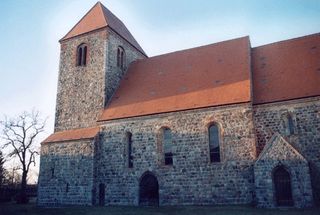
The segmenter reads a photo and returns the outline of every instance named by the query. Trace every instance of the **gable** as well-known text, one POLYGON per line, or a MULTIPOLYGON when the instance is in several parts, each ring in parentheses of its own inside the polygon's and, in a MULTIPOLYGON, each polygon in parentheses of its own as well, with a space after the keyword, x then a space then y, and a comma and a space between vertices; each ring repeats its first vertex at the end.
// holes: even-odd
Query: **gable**
POLYGON ((286 139, 282 137, 279 133, 275 133, 270 139, 267 143, 257 159, 256 164, 257 164, 266 160, 266 161, 275 160, 294 160, 298 159, 307 162, 303 156, 289 143, 288 143, 286 139))
POLYGON ((248 37, 241 38, 205 46, 158 56, 137 61, 131 64, 127 74, 121 82, 120 86, 100 118, 99 121, 168 112, 222 105, 246 102, 251 101, 250 84, 249 40, 248 37))
POLYGON ((254 48, 252 50, 253 80, 253 102, 256 104, 272 102, 320 95, 320 34, 316 34, 279 42, 254 48))

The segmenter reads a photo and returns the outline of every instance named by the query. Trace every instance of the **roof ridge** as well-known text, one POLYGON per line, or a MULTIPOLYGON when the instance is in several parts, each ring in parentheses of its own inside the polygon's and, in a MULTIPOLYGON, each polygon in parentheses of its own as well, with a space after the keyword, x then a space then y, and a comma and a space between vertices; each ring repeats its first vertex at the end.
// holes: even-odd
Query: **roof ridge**
POLYGON ((133 63, 138 62, 140 62, 153 59, 159 57, 163 57, 163 56, 175 54, 183 52, 190 51, 197 49, 199 49, 207 47, 221 44, 229 42, 243 39, 248 38, 249 41, 249 35, 241 37, 225 40, 213 43, 202 45, 194 47, 188 48, 183 49, 170 52, 149 57, 144 59, 140 59, 133 62, 133 63))
POLYGON ((301 36, 287 39, 283 40, 270 43, 254 47, 251 48, 254 49, 267 46, 271 46, 276 45, 287 42, 291 41, 300 40, 311 37, 320 36, 320 35, 319 31, 318 33, 315 33, 301 36))

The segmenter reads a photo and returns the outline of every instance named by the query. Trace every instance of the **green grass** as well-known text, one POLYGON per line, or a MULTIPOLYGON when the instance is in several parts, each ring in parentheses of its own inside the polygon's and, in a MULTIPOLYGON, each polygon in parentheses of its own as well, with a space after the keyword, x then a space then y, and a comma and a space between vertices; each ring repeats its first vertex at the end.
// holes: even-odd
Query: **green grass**
POLYGON ((320 215, 320 208, 304 209, 260 209, 247 206, 190 206, 168 207, 151 208, 133 207, 124 206, 102 207, 76 207, 54 208, 39 208, 33 203, 25 205, 18 205, 14 203, 0 203, 0 215, 21 215, 25 214, 36 215, 70 215, 74 214, 79 215, 84 215, 88 214, 97 215, 103 214, 104 215, 146 215, 150 214, 159 215, 227 215, 288 215, 320 215))

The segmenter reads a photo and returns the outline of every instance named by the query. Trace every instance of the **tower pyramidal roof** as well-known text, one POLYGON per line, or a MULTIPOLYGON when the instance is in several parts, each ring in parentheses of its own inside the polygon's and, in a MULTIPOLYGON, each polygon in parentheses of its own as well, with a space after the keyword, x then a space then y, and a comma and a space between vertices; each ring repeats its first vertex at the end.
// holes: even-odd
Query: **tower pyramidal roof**
POLYGON ((142 48, 135 39, 120 19, 119 19, 109 10, 100 2, 97 2, 87 13, 60 41, 66 40, 86 33, 104 28, 109 27, 142 53, 146 55, 142 48))

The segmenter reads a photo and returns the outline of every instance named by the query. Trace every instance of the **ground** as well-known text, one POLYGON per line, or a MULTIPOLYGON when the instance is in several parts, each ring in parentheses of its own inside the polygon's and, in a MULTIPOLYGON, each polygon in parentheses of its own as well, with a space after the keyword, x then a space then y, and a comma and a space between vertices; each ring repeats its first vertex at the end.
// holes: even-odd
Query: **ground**
POLYGON ((37 207, 35 203, 31 203, 26 205, 19 205, 12 203, 0 203, 0 211, 1 215, 22 215, 26 214, 31 215, 40 215, 44 214, 49 215, 72 215, 70 214, 84 215, 88 214, 93 215, 98 215, 102 214, 107 215, 147 215, 151 214, 160 215, 226 215, 288 215, 320 215, 320 208, 304 209, 305 210, 299 209, 261 209, 255 208, 248 206, 190 206, 168 207, 151 208, 131 207, 126 206, 120 207, 84 207, 86 206, 78 207, 56 208, 41 208, 37 207))

